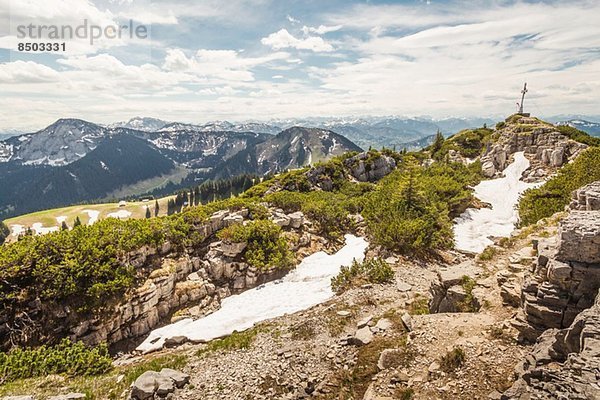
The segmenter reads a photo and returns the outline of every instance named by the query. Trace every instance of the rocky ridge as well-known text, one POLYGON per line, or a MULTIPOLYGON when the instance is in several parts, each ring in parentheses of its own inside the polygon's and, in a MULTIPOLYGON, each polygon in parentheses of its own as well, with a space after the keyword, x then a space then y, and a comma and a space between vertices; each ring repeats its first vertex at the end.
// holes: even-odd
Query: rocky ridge
POLYGON ((587 145, 572 140, 558 131, 553 125, 543 122, 535 118, 515 115, 502 127, 498 131, 500 135, 496 143, 489 144, 485 152, 481 157, 482 168, 483 174, 487 177, 493 177, 500 173, 510 162, 510 156, 516 152, 523 151, 532 164, 527 173, 526 180, 537 181, 576 157, 587 145))

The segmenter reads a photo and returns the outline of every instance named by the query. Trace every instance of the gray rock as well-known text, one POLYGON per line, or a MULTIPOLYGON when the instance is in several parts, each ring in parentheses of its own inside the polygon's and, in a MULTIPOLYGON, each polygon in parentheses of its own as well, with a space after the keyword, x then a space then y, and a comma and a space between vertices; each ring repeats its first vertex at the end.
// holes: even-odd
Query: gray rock
POLYGON ((20 396, 5 396, 0 399, 2 400, 35 400, 35 397, 30 395, 22 395, 20 396))
POLYGON ((399 282, 396 287, 401 292, 407 292, 411 290, 412 288, 412 286, 411 285, 404 282, 399 282))
POLYGON ((357 323, 357 328, 359 329, 364 327, 367 326, 372 319, 373 317, 372 315, 368 315, 368 316, 361 318, 357 323))
MULTIPOLYGON (((181 345, 189 341, 189 339, 185 336, 173 336, 175 337, 170 337, 166 339, 164 343, 164 347, 170 348, 171 347, 176 347, 181 345)), ((189 312, 193 315, 191 311, 189 312)))
POLYGON ((292 213, 290 215, 289 213, 288 217, 290 221, 289 225, 293 228, 297 229, 301 227, 304 223, 304 214, 300 211, 292 213))
POLYGON ((181 388, 187 384, 190 380, 190 375, 184 373, 173 369, 167 368, 163 368, 160 372, 161 375, 169 378, 173 380, 175 384, 178 388, 181 388))
POLYGON ((411 315, 406 312, 400 317, 404 326, 408 332, 412 331, 412 319, 411 315))
POLYGON ((226 257, 230 257, 233 258, 237 256, 243 252, 247 246, 247 243, 245 242, 230 243, 225 241, 221 243, 221 250, 226 257))
POLYGON ((403 351, 398 349, 384 349, 381 353, 378 360, 377 364, 378 370, 383 370, 396 367, 398 366, 398 359, 403 355, 403 351))
POLYGON ((386 318, 381 318, 377 323, 375 326, 375 328, 377 328, 379 330, 385 331, 393 326, 393 322, 386 318))
POLYGON ((373 340, 373 334, 368 326, 364 326, 364 327, 357 330, 351 340, 351 343, 355 345, 360 346, 368 344, 373 340))
POLYGON ((152 371, 146 371, 136 379, 132 385, 131 399, 140 400, 152 399, 159 385, 158 380, 160 376, 158 372, 152 371))

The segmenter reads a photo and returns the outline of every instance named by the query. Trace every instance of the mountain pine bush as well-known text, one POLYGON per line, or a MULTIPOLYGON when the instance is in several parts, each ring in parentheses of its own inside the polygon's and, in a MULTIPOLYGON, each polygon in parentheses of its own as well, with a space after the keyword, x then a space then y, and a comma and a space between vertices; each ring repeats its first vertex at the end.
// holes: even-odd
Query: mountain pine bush
POLYGON ((520 226, 525 226, 533 224, 562 210, 568 205, 571 199, 571 193, 575 190, 594 181, 600 180, 600 147, 593 147, 586 150, 579 155, 574 162, 568 164, 559 170, 558 174, 550 179, 545 184, 538 188, 525 191, 519 203, 520 226))

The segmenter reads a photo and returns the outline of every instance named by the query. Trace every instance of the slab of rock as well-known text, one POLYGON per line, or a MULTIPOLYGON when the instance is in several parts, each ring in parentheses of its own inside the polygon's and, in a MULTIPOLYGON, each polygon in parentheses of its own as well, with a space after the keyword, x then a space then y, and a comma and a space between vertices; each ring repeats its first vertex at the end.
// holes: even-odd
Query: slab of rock
POLYGON ((401 317, 401 320, 404 326, 408 332, 412 331, 412 319, 411 315, 405 312, 401 317))
POLYGON ((49 397, 48 400, 72 400, 85 399, 86 395, 82 393, 67 393, 69 394, 49 397))
POLYGON ((173 369, 168 368, 164 368, 160 371, 160 375, 167 377, 173 380, 177 388, 181 388, 187 384, 190 380, 190 375, 184 373, 173 369))
POLYGON ((370 344, 373 339, 373 334, 368 326, 364 326, 364 327, 357 330, 354 335, 351 339, 350 342, 355 345, 360 346, 370 344))
POLYGON ((411 285, 404 282, 399 282, 396 287, 401 292, 407 292, 411 290, 412 288, 412 286, 411 285))
POLYGON ((289 221, 289 225, 293 228, 297 229, 301 227, 304 223, 304 214, 300 211, 296 212, 295 212, 288 215, 289 221))
POLYGON ((563 261, 573 261, 585 263, 600 263, 600 211, 572 211, 561 223, 559 229, 559 247, 556 259, 563 261))
POLYGON ((221 249, 224 255, 232 258, 237 256, 243 252, 247 246, 247 242, 230 243, 226 242, 222 242, 221 245, 221 249))
POLYGON ((189 339, 185 336, 174 336, 166 339, 164 343, 164 347, 176 347, 181 345, 189 341, 189 339))
POLYGON ((0 399, 3 400, 35 400, 34 396, 28 395, 23 395, 19 396, 9 396, 1 397, 0 399))
POLYGON ((392 321, 386 318, 381 318, 374 327, 380 330, 384 331, 392 327, 393 325, 392 321))
POLYGON ((361 318, 357 323, 357 328, 359 329, 364 327, 368 325, 371 321, 373 317, 372 315, 368 315, 368 316, 361 318))

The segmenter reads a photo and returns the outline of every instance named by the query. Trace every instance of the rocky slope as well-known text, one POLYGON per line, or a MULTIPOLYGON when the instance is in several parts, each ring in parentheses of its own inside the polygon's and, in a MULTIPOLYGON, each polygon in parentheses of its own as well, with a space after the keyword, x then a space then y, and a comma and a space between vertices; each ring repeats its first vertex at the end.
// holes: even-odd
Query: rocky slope
POLYGON ((538 341, 531 353, 517 368, 518 380, 504 397, 510 399, 528 395, 541 399, 561 398, 570 399, 591 399, 600 397, 600 387, 597 382, 600 369, 600 248, 600 180, 574 192, 569 214, 560 223, 557 237, 537 242, 537 259, 524 281, 521 292, 522 309, 513 324, 518 329, 520 340, 538 341))
POLYGON ((261 143, 251 146, 237 154, 229 160, 216 168, 216 177, 234 176, 243 173, 254 173, 261 175, 283 171, 287 169, 293 169, 321 161, 331 157, 343 154, 349 151, 362 151, 359 147, 344 137, 331 131, 313 128, 294 127, 283 131, 277 135, 261 143))
MULTIPOLYGON (((0 326, 1 347, 6 349, 16 345, 31 345, 54 342, 66 336, 72 340, 80 340, 89 345, 96 345, 103 342, 113 345, 126 340, 135 340, 170 318, 177 310, 177 319, 187 316, 197 318, 218 308, 221 300, 231 295, 280 277, 288 271, 276 268, 261 270, 250 266, 242 260, 240 255, 245 248, 244 243, 229 243, 216 240, 214 234, 229 225, 243 223, 249 216, 248 208, 235 212, 224 210, 213 214, 206 223, 196 227, 196 232, 205 239, 200 247, 175 250, 168 241, 159 248, 145 247, 125 255, 121 262, 146 273, 147 279, 138 286, 130 290, 121 301, 106 305, 101 311, 94 313, 76 311, 70 304, 50 304, 37 301, 18 302, 0 311, 0 326)), ((299 259, 323 247, 326 241, 311 233, 301 212, 287 216, 279 210, 273 210, 272 220, 290 231, 290 235, 296 238, 291 245, 299 259)))

